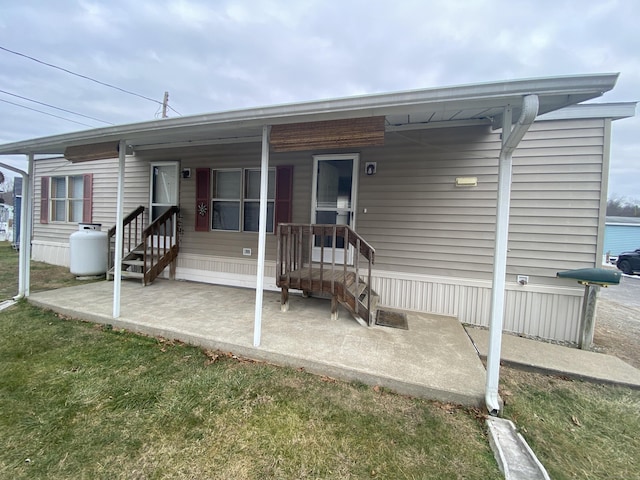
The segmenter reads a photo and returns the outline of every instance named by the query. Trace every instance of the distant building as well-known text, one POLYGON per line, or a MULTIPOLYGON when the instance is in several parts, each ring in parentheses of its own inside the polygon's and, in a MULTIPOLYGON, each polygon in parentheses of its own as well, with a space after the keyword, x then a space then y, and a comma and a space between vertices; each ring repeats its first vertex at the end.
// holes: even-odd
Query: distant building
POLYGON ((607 216, 605 223, 605 229, 604 252, 611 256, 616 256, 625 251, 634 250, 640 247, 640 217, 629 217, 607 216))

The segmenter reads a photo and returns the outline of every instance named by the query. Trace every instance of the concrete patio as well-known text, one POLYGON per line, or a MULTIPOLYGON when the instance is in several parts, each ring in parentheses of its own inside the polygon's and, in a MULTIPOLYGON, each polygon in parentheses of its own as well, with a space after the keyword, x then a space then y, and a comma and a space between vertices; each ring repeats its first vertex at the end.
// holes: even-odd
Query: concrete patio
POLYGON ((279 292, 264 292, 261 346, 253 347, 255 295, 253 290, 179 281, 157 280, 147 288, 134 281, 122 281, 120 318, 112 319, 113 283, 104 281, 33 294, 28 298, 31 303, 73 318, 87 320, 150 335, 174 339, 211 349, 216 349, 253 359, 307 370, 313 373, 386 387, 398 392, 442 401, 481 406, 484 400, 485 370, 475 349, 463 327, 455 318, 407 311, 409 329, 405 330, 378 326, 364 327, 351 318, 347 310, 341 309, 338 320, 330 321, 330 304, 328 300, 291 295, 289 312, 281 313, 279 292))

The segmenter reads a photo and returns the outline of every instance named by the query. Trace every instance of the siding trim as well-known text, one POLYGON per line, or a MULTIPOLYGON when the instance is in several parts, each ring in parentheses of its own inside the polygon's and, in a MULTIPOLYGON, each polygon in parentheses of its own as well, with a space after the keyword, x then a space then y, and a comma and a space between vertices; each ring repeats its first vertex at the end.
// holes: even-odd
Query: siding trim
POLYGON ((605 119, 604 124, 604 129, 603 140, 604 148, 602 160, 602 178, 600 188, 600 210, 598 218, 598 231, 596 239, 596 246, 595 267, 599 267, 603 257, 604 253, 606 215, 608 192, 608 187, 610 163, 611 123, 611 119, 605 119))

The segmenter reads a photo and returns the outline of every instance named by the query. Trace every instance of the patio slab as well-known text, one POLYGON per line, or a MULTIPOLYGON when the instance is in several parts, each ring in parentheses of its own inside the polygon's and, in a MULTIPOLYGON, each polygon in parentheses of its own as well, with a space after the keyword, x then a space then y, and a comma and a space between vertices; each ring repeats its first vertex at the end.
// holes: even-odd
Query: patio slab
POLYGON ((341 308, 338 320, 330 320, 330 304, 329 300, 291 295, 289 312, 280 312, 280 293, 268 292, 264 293, 261 343, 259 347, 253 347, 255 290, 188 282, 157 279, 152 285, 143 288, 139 282, 123 281, 121 289, 121 316, 113 320, 113 283, 104 281, 33 294, 28 298, 31 303, 73 318, 87 320, 150 335, 174 339, 202 347, 230 352, 240 356, 281 365, 304 369, 312 373, 389 388, 397 392, 436 400, 480 407, 484 401, 485 370, 472 343, 461 324, 455 318, 407 311, 409 331, 378 326, 364 327, 353 320, 347 311, 341 308))

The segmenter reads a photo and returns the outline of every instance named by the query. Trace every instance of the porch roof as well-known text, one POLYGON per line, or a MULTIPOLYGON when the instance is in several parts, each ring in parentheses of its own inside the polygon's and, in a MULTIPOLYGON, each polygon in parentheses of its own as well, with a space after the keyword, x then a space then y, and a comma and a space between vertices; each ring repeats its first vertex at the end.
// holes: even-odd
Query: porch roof
POLYGON ((539 99, 539 114, 543 114, 598 97, 614 87, 618 77, 616 73, 525 79, 406 91, 236 110, 188 116, 94 129, 27 140, 0 145, 0 155, 24 154, 45 155, 63 154, 68 147, 125 140, 135 151, 206 144, 261 141, 262 126, 378 116, 385 116, 387 128, 411 128, 433 124, 457 125, 479 123, 491 124, 496 128, 501 127, 504 106, 512 105, 514 120, 519 117, 523 97, 534 93, 539 99))

